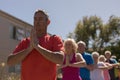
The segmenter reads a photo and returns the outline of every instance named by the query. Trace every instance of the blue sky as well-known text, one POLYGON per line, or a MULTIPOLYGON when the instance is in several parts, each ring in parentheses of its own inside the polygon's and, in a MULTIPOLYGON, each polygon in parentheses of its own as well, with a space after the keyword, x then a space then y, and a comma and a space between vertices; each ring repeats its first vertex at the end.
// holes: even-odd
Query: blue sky
POLYGON ((76 26, 77 22, 83 18, 85 16, 93 16, 95 15, 99 17, 103 20, 104 23, 106 23, 111 15, 115 15, 119 17, 120 17, 120 0, 0 0, 0 9, 22 20, 31 24, 33 24, 33 15, 35 10, 38 9, 43 9, 47 11, 49 15, 51 22, 51 23, 48 28, 48 32, 52 34, 56 34, 60 36, 65 40, 69 32, 73 32, 76 26))

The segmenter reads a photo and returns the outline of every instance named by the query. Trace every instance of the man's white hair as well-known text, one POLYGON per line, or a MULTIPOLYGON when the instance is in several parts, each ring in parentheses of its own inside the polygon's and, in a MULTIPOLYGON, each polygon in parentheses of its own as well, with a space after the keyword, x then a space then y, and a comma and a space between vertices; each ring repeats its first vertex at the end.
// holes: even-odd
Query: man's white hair
POLYGON ((111 52, 109 51, 105 51, 105 56, 108 52, 111 56, 111 52))
POLYGON ((85 45, 83 46, 86 47, 86 43, 84 41, 81 41, 77 42, 78 45, 81 44, 85 45))
POLYGON ((92 56, 96 56, 99 57, 99 53, 95 51, 93 53, 92 51, 92 56))

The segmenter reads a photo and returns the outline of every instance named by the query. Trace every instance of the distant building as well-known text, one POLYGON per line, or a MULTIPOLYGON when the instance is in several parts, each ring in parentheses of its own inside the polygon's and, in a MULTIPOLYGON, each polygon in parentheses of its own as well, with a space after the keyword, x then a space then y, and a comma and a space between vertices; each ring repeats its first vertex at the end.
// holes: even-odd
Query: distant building
MULTIPOLYGON (((0 11, 0 69, 1 67, 3 62, 6 64, 7 59, 8 56, 11 52, 12 54, 12 52, 16 46, 20 41, 22 39, 30 35, 30 31, 32 27, 32 25, 27 23, 27 22, 21 20, 1 10, 0 11)), ((19 72, 20 68, 20 67, 19 65, 13 66, 15 67, 8 68, 7 65, 5 67, 6 73, 7 71, 10 72, 19 72)))

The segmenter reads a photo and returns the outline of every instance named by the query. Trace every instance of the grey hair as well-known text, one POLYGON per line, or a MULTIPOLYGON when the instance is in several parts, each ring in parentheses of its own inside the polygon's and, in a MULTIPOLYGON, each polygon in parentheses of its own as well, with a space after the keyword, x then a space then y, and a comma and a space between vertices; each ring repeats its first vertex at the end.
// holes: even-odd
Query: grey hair
POLYGON ((93 53, 92 51, 92 56, 98 56, 99 58, 99 53, 95 51, 93 53))
POLYGON ((111 52, 109 51, 105 51, 105 54, 109 53, 111 56, 111 52))
POLYGON ((79 44, 83 44, 84 46, 85 47, 86 47, 86 43, 84 41, 80 41, 76 43, 79 44))

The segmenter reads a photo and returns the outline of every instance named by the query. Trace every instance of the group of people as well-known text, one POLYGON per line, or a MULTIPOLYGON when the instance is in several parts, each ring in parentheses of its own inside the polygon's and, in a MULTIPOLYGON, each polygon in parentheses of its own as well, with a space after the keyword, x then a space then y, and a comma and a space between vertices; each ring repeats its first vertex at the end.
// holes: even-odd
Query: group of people
POLYGON ((105 58, 102 54, 100 57, 98 52, 93 52, 92 54, 85 52, 86 48, 86 46, 85 42, 81 41, 80 41, 76 43, 74 39, 71 39, 69 38, 63 41, 58 35, 52 35, 48 34, 47 30, 49 23, 50 25, 50 21, 49 17, 45 11, 41 10, 37 10, 34 15, 34 26, 32 30, 31 31, 30 37, 24 39, 18 44, 13 52, 8 57, 7 64, 10 66, 14 65, 18 63, 21 63, 21 80, 56 80, 57 78, 57 77, 56 73, 58 69, 61 69, 62 71, 62 80, 115 80, 110 76, 113 76, 112 69, 113 67, 118 65, 115 60, 110 58, 111 54, 110 51, 106 51, 105 54, 105 58), (108 75, 109 79, 107 79, 103 79, 103 75, 105 78, 104 73, 109 74, 108 75), (108 53, 110 53, 110 57, 109 55, 108 53), (109 69, 109 73, 108 71, 109 69))
POLYGON ((108 51, 105 51, 104 55, 100 55, 97 51, 92 52, 92 54, 88 53, 85 51, 86 47, 86 46, 85 42, 81 41, 80 40, 77 44, 73 39, 69 39, 69 38, 64 41, 64 48, 66 52, 65 53, 64 63, 60 66, 59 64, 58 67, 59 65, 62 69, 62 80, 120 80, 120 62, 119 64, 115 58, 115 56, 112 56, 111 52, 107 50, 108 51), (71 51, 72 49, 73 51, 72 46, 75 46, 73 45, 77 45, 78 48, 73 47, 74 48, 75 48, 74 52, 71 51), (78 59, 77 56, 78 54, 81 55, 81 59, 77 60, 78 59), (71 62, 71 60, 74 60, 74 62, 71 62), (76 57, 73 56, 74 55, 76 55, 76 57), (116 70, 118 71, 116 74, 116 70), (72 58, 70 57, 72 56, 72 58))
MULTIPOLYGON (((97 80, 95 79, 100 80, 120 80, 120 76, 117 76, 116 77, 115 71, 116 69, 120 70, 120 69, 117 68, 120 66, 120 62, 119 64, 116 59, 112 58, 112 55, 110 51, 105 51, 104 55, 100 55, 98 52, 94 51, 93 53, 92 51, 92 55, 94 62, 94 66, 93 70, 90 71, 90 76, 91 80, 97 80)), ((118 73, 116 74, 118 75, 118 73)))

